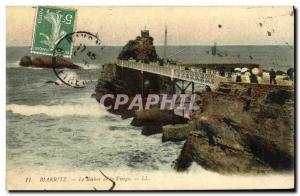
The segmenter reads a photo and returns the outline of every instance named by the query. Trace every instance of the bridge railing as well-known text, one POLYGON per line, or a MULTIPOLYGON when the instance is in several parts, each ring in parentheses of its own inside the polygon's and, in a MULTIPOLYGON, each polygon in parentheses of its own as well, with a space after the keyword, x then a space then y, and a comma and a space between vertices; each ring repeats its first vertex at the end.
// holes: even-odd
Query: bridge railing
POLYGON ((176 78, 180 79, 193 81, 206 84, 214 84, 215 82, 215 78, 217 74, 215 71, 207 69, 205 74, 203 73, 202 69, 193 68, 186 70, 185 67, 181 66, 168 64, 164 64, 164 66, 160 66, 159 63, 156 63, 152 62, 148 64, 131 60, 126 61, 124 60, 117 60, 117 65, 124 67, 135 69, 137 70, 149 72, 167 76, 172 78, 176 78))

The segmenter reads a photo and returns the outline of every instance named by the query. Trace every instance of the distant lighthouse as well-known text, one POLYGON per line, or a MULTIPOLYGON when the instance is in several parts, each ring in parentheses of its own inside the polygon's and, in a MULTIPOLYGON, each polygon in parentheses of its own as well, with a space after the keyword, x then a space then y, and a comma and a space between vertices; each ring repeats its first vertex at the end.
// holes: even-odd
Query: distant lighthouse
POLYGON ((165 31, 164 46, 164 62, 167 62, 167 26, 165 26, 165 31))

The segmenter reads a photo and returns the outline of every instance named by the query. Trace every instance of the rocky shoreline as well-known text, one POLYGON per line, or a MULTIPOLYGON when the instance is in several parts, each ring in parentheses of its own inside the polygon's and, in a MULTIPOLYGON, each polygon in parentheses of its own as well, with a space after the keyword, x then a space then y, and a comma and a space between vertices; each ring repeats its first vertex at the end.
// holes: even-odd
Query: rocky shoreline
POLYGON ((190 120, 189 127, 190 132, 187 138, 181 153, 175 164, 175 169, 178 171, 186 170, 191 164, 194 161, 203 167, 221 173, 262 173, 280 171, 288 171, 294 169, 294 126, 293 122, 294 116, 294 93, 292 87, 284 86, 277 86, 250 84, 236 84, 222 84, 217 92, 201 93, 201 111, 196 113, 190 120), (229 89, 227 93, 222 92, 222 87, 229 89))

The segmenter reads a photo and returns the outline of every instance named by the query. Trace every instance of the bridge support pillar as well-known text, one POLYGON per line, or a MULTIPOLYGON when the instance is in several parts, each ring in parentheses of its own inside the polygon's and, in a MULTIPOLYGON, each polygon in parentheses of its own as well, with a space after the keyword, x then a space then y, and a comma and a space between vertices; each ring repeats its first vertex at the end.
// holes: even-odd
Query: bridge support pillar
POLYGON ((192 82, 192 94, 194 94, 194 82, 192 82))
POLYGON ((179 86, 175 81, 175 84, 179 90, 180 90, 181 94, 185 94, 186 91, 189 86, 192 85, 192 89, 193 91, 194 82, 188 82, 188 83, 185 87, 185 83, 184 82, 186 81, 182 80, 181 81, 181 86, 179 86))
MULTIPOLYGON (((191 86, 192 88, 192 94, 194 94, 194 82, 187 81, 181 80, 175 80, 175 78, 172 84, 173 88, 172 88, 173 90, 172 91, 174 95, 176 92, 176 86, 177 88, 180 92, 180 94, 185 94, 187 89, 191 86), (176 82, 181 81, 181 85, 176 82), (186 81, 187 83, 187 84, 185 83, 186 81)), ((182 116, 184 117, 185 111, 183 108, 182 112, 182 116)))

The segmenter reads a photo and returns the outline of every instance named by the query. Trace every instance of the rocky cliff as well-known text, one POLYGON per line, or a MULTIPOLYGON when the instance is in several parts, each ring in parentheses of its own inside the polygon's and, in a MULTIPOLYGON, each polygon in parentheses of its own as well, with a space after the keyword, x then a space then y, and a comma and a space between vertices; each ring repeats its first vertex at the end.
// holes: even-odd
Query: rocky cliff
POLYGON ((222 173, 262 173, 274 171, 284 171, 291 170, 294 166, 294 92, 292 87, 249 84, 243 84, 227 83, 220 86, 217 92, 206 92, 201 94, 201 111, 196 112, 191 119, 189 128, 190 132, 175 165, 175 169, 179 171, 186 170, 194 161, 204 168, 222 173))

